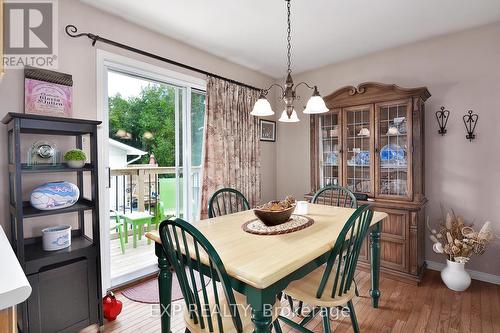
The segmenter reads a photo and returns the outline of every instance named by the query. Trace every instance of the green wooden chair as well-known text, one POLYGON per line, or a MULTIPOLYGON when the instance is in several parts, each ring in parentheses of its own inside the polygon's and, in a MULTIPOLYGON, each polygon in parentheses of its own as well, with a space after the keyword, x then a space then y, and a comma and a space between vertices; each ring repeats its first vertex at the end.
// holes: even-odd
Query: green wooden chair
MULTIPOLYGON (((323 204, 333 206, 345 207, 352 208, 357 208, 357 201, 353 193, 349 190, 343 187, 335 185, 327 185, 316 192, 311 200, 311 203, 323 204)), ((299 301, 297 312, 301 316, 303 303, 299 301)), ((293 302, 292 298, 287 295, 287 299, 289 303, 291 308, 293 308, 293 302)), ((359 296, 359 294, 356 287, 356 295, 359 296)))
POLYGON ((176 206, 177 178, 161 178, 158 180, 159 184, 159 195, 158 202, 156 206, 155 217, 153 221, 156 230, 162 221, 170 218, 176 216, 176 206))
POLYGON ((320 267, 303 278, 290 283, 284 291, 288 295, 305 303, 315 307, 315 309, 299 323, 293 321, 285 317, 279 316, 282 321, 304 333, 312 332, 304 327, 320 310, 323 318, 323 329, 325 333, 330 333, 330 324, 329 317, 330 309, 347 304, 354 332, 360 332, 352 302, 355 295, 355 289, 354 276, 362 244, 370 226, 373 214, 368 205, 363 205, 353 213, 341 231, 328 258, 326 265, 320 267))
MULTIPOLYGON (((235 332, 240 333, 253 332, 254 328, 251 318, 250 308, 246 303, 245 296, 233 291, 230 280, 223 263, 217 252, 208 240, 191 224, 181 219, 163 221, 160 226, 160 238, 169 263, 173 266, 184 298, 185 307, 184 316, 187 332, 200 333, 216 332, 231 333, 235 332)), ((279 301, 277 298, 273 313, 273 326, 280 328, 277 319, 279 312, 279 301)))
POLYGON ((357 201, 354 195, 351 191, 346 188, 340 186, 334 185, 329 185, 322 188, 315 193, 310 203, 315 203, 334 206, 354 208, 357 208, 357 201))
POLYGON ((243 194, 236 189, 228 188, 223 188, 218 190, 213 194, 209 200, 208 207, 208 214, 209 218, 230 214, 242 211, 249 210, 250 206, 247 200, 243 194))
POLYGON ((123 254, 125 253, 124 236, 123 234, 128 231, 124 229, 124 222, 122 218, 118 212, 114 210, 112 210, 115 216, 115 225, 110 228, 112 232, 113 230, 117 233, 119 238, 122 255, 123 254))

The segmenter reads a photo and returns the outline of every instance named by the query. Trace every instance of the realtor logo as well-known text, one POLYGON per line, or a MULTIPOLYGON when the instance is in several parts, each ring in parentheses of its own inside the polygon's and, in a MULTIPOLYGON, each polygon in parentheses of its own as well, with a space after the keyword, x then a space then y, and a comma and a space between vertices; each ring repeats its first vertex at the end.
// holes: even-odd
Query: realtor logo
POLYGON ((57 2, 50 0, 40 0, 24 1, 6 0, 4 6, 4 50, 3 61, 5 68, 24 68, 24 66, 30 66, 42 68, 57 68, 57 2))

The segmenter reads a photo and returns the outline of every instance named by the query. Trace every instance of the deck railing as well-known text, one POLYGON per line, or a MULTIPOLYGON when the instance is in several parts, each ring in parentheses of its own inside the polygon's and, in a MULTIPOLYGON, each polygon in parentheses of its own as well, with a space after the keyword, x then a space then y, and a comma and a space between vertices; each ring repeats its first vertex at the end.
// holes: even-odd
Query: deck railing
MULTIPOLYGON (((162 167, 147 165, 131 165, 125 168, 110 168, 110 185, 111 209, 126 212, 127 210, 132 211, 135 209, 142 211, 150 210, 157 203, 159 192, 159 179, 163 177, 173 178, 177 177, 184 178, 184 169, 173 167, 162 167)), ((191 183, 194 203, 199 203, 199 199, 201 183, 201 167, 191 167, 191 183)), ((192 208, 197 209, 197 206, 192 208)))

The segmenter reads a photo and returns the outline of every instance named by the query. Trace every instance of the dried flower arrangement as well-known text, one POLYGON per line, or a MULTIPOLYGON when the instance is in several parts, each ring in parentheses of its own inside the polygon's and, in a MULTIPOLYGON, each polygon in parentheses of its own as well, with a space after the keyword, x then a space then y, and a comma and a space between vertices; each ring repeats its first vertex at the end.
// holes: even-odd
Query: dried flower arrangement
POLYGON ((427 226, 431 234, 430 238, 434 243, 433 248, 434 252, 445 254, 450 261, 462 263, 466 263, 473 254, 482 255, 485 251, 487 244, 496 237, 493 232, 490 221, 486 221, 478 233, 473 228, 473 223, 467 224, 462 216, 457 216, 452 209, 451 212, 447 212, 440 222, 439 230, 431 228, 427 218, 427 226))

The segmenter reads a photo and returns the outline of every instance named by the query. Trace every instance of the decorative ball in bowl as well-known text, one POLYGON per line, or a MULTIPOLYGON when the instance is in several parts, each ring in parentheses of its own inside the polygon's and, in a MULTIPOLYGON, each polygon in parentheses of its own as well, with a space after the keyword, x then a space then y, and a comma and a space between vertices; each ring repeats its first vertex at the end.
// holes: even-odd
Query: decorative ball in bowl
POLYGON ((72 149, 74 150, 67 151, 64 156, 64 159, 69 167, 72 168, 82 168, 85 164, 86 159, 86 155, 85 152, 79 149, 72 149))
POLYGON ((253 210, 255 215, 267 226, 275 226, 287 222, 290 218, 295 208, 296 204, 295 199, 289 196, 285 200, 281 201, 271 201, 263 205, 257 207, 253 210))

